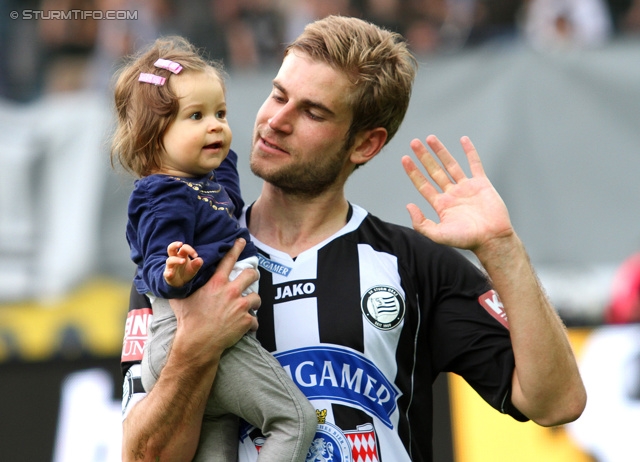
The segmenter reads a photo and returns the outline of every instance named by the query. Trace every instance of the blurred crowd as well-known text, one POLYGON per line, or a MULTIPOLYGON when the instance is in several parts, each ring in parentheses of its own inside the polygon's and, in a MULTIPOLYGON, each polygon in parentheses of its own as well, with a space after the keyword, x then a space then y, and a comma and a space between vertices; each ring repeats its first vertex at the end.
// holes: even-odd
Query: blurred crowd
POLYGON ((421 57, 442 53, 447 53, 492 42, 511 43, 519 41, 541 49, 588 47, 598 46, 620 36, 640 36, 640 0, 227 0, 0 0, 0 98, 27 103, 43 94, 81 88, 105 90, 120 59, 161 35, 180 34, 206 50, 212 59, 222 59, 227 69, 234 71, 250 71, 276 65, 280 60, 283 48, 310 21, 331 14, 357 16, 377 23, 404 35, 415 54, 421 57), (129 19, 106 20, 90 15, 83 18, 57 19, 49 13, 72 10, 130 12, 129 19), (40 15, 24 19, 23 11, 37 11, 40 15))
POLYGON ((212 59, 221 59, 229 70, 250 71, 276 65, 281 57, 283 48, 310 21, 331 14, 357 16, 377 23, 404 35, 415 54, 421 57, 441 53, 447 53, 492 42, 512 43, 518 40, 537 48, 568 48, 597 46, 621 35, 640 35, 640 0, 182 0, 0 0, 0 97, 16 101, 28 101, 46 93, 82 88, 105 89, 120 59, 161 35, 180 34, 206 49, 212 59), (129 19, 105 20, 89 14, 83 18, 56 19, 55 11, 128 11, 129 19), (25 19, 24 11, 37 11, 40 16, 30 13, 30 19, 25 19))

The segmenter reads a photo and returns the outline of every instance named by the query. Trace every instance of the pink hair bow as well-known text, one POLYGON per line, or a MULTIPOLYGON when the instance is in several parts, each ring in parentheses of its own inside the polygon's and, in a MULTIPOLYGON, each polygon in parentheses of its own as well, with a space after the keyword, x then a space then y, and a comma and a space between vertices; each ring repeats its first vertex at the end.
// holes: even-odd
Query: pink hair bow
POLYGON ((146 73, 141 73, 139 77, 138 81, 148 83, 155 85, 160 86, 164 85, 166 78, 154 74, 146 73))
MULTIPOLYGON (((180 64, 172 61, 160 58, 154 64, 155 67, 168 70, 173 73, 177 74, 181 72, 183 68, 180 64)), ((141 73, 139 77, 138 81, 148 83, 159 86, 165 85, 166 78, 155 74, 145 73, 141 73)))
POLYGON ((160 68, 168 70, 174 74, 178 74, 183 68, 181 65, 175 62, 168 60, 160 58, 154 64, 154 66, 160 68))

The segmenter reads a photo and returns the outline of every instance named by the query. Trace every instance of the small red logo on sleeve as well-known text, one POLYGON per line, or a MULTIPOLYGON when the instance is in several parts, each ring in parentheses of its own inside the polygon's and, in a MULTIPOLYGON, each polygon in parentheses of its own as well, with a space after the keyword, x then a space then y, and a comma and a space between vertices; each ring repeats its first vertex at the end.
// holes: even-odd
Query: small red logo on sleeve
POLYGON ((494 290, 490 290, 478 298, 480 304, 484 307, 486 311, 490 314, 506 328, 508 329, 509 327, 507 316, 502 303, 496 291, 494 290))
POLYGON ((148 330, 152 317, 152 312, 151 308, 141 308, 129 312, 126 320, 121 361, 123 362, 138 361, 142 360, 144 346, 147 340, 148 330))

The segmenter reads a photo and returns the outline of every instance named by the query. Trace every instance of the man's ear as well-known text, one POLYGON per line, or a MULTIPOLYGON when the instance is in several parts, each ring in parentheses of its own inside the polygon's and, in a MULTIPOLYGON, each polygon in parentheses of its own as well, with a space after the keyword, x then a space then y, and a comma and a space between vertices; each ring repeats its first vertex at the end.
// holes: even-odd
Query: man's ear
POLYGON ((385 128, 380 127, 365 131, 356 136, 350 159, 355 165, 361 165, 367 162, 376 156, 384 146, 387 139, 387 132, 385 128))

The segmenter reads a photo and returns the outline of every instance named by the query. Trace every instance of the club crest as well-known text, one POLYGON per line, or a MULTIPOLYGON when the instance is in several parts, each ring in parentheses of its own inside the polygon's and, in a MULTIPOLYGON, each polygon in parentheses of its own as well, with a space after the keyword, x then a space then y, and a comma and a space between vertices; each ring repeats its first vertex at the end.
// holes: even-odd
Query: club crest
POLYGON ((362 298, 361 303, 361 308, 364 315, 372 325, 381 330, 391 330, 400 324, 404 317, 405 311, 405 302, 401 294, 393 287, 380 285, 368 289, 362 298))
POLYGON ((340 428, 330 423, 323 423, 318 425, 317 431, 306 458, 306 462, 353 462, 352 455, 352 451, 349 442, 340 428))

